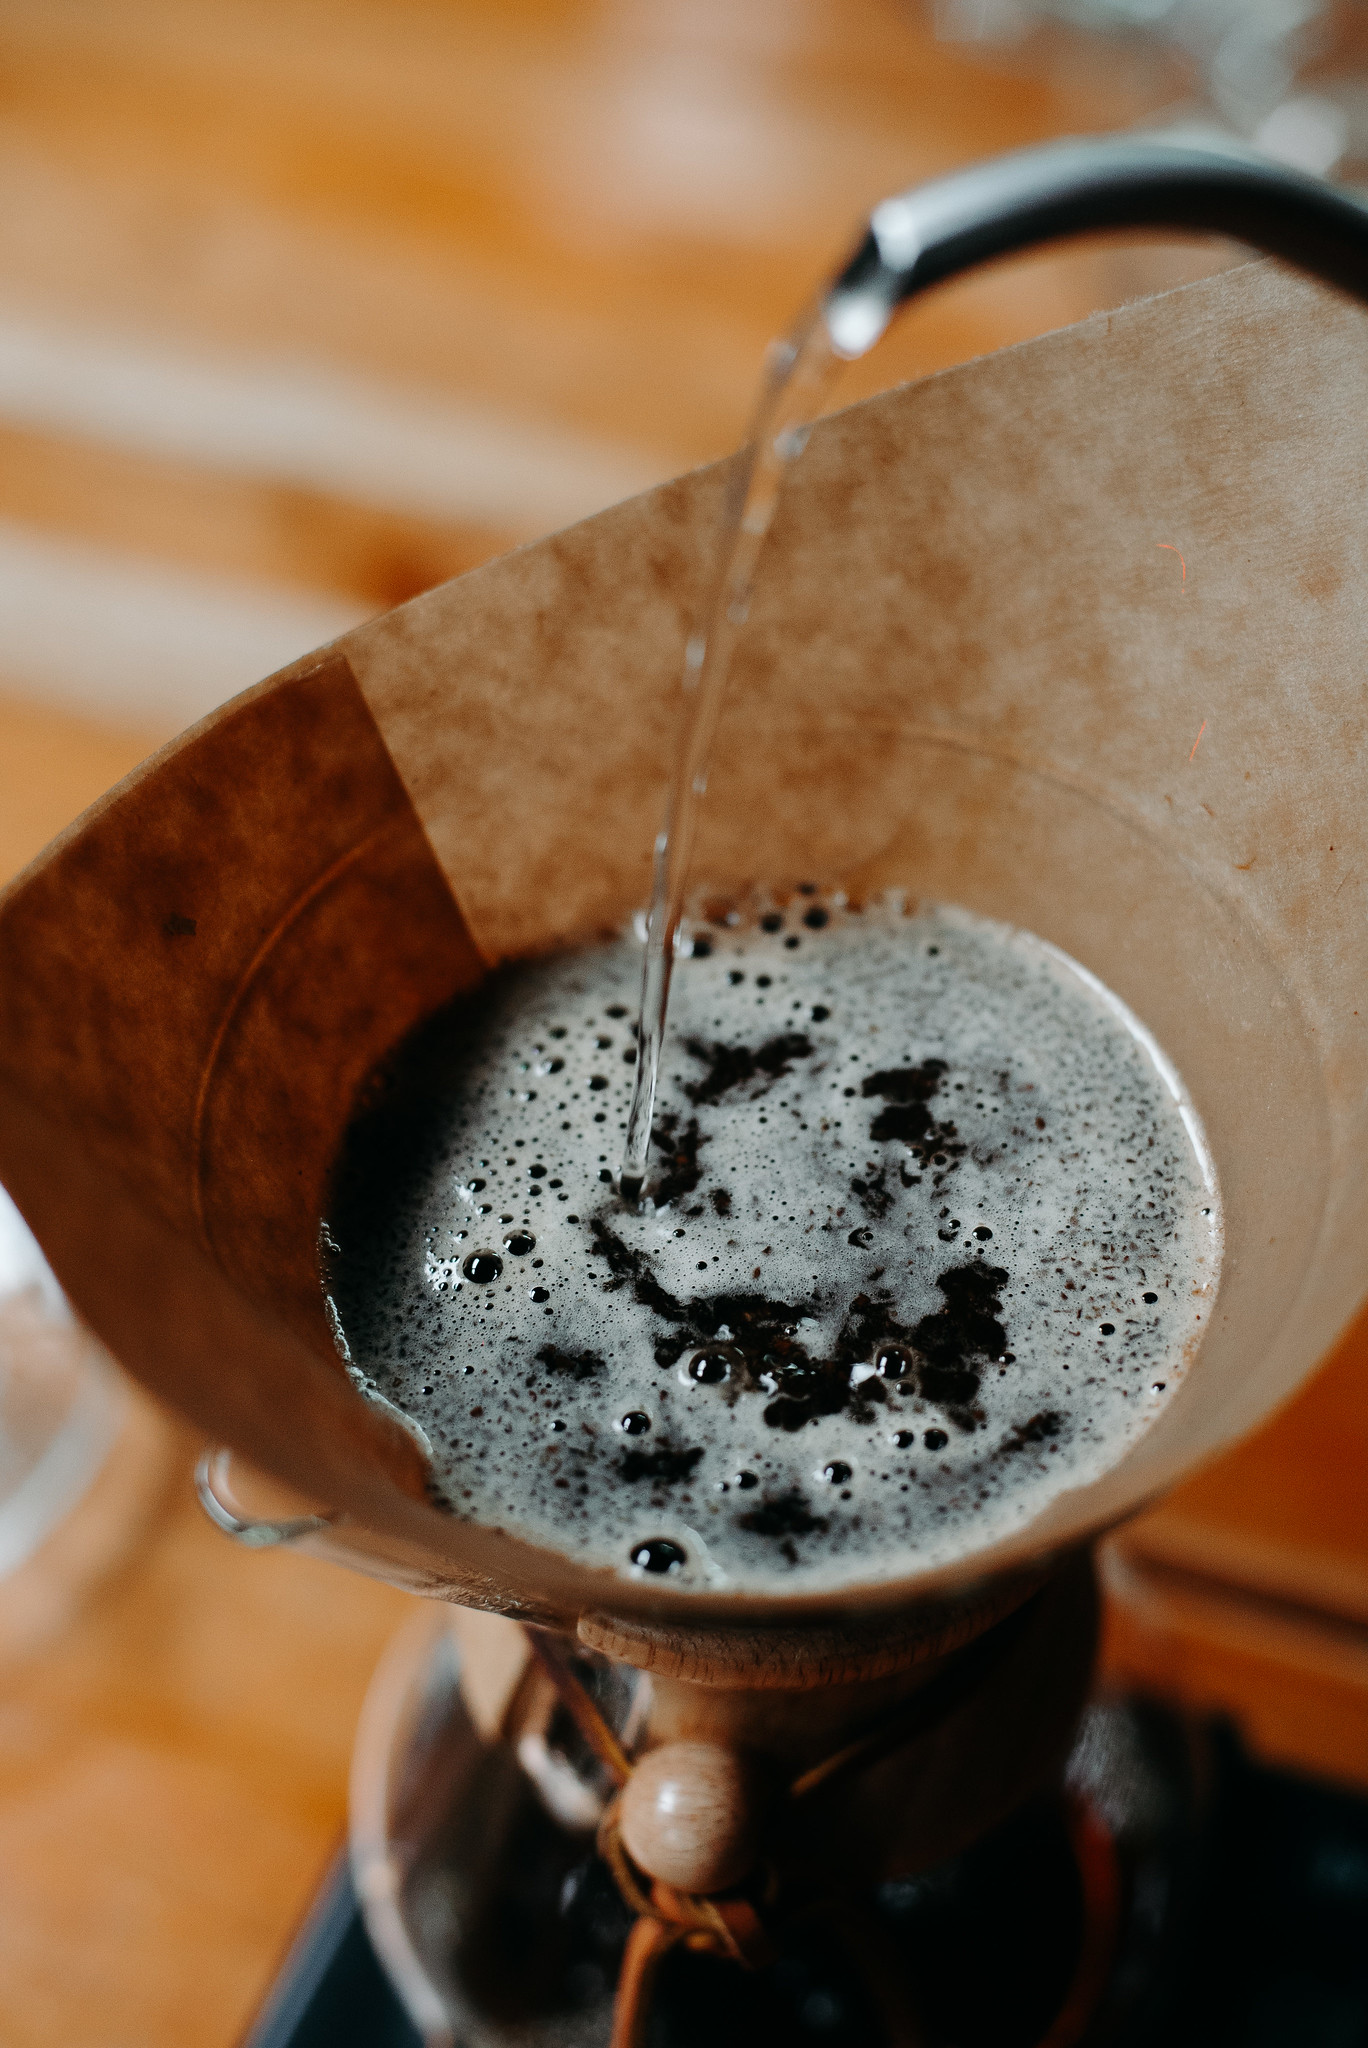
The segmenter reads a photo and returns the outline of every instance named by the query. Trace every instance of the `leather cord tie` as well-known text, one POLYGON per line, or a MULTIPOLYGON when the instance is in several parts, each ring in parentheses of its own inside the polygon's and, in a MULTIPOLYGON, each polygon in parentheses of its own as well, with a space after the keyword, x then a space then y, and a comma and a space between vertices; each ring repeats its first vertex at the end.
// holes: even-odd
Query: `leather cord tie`
POLYGON ((625 1945, 615 2000, 611 2048, 641 2048, 656 1973, 665 1956, 677 1945, 726 1957, 748 1968, 763 1968, 775 1958, 756 1903, 740 1890, 721 1895, 691 1893, 646 1877, 633 1863, 621 1839, 618 1822, 619 1802, 616 1797, 606 1809, 598 1830, 597 1845, 635 1919, 625 1945))

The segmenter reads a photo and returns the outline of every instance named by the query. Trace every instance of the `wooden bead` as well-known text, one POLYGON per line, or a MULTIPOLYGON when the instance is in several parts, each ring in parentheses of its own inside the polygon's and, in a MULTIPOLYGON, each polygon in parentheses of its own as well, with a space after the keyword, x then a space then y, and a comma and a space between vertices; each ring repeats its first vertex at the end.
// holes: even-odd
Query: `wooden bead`
POLYGON ((744 1876, 755 1859, 757 1830, 755 1790, 750 1770, 737 1753, 712 1743, 684 1740, 665 1744, 648 1753, 636 1767, 620 1799, 620 1837, 636 1864, 650 1876, 685 1891, 708 1892, 725 1889, 744 1876))

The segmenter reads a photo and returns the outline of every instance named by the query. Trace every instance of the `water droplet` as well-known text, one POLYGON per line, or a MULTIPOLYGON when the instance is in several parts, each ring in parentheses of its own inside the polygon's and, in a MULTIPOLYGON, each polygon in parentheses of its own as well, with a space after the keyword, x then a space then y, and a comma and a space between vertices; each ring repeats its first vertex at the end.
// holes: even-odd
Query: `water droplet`
POLYGON ((831 1460, 823 1467, 819 1475, 824 1482, 835 1485, 843 1485, 852 1477, 852 1468, 843 1460, 831 1460))
POLYGON ((623 1433, 633 1437, 649 1432, 652 1421, 645 1411, 629 1411, 621 1417, 617 1426, 623 1433))
POLYGON ((466 1257, 463 1263, 462 1270, 466 1278, 476 1283, 487 1284, 498 1279, 503 1269, 503 1262, 495 1253, 488 1251, 476 1251, 466 1257))
POLYGON ((991 1241, 993 1234, 991 1229, 985 1226, 977 1226, 974 1231, 974 1236, 979 1240, 983 1242, 991 1241))
POLYGON ((1100 1333, 1104 1336, 1109 1336, 1115 1333, 1115 1325, 1109 1322, 1105 1322, 1100 1325, 1100 1333))
POLYGON ((516 1231, 506 1236, 503 1241, 504 1248, 509 1254, 519 1257, 527 1255, 534 1249, 536 1240, 531 1234, 523 1231, 516 1231))
POLYGON ((547 1169, 545 1165, 539 1162, 529 1166, 527 1170, 530 1178, 537 1179, 544 1177, 547 1173, 547 1169))
POLYGON ((759 1484, 758 1476, 751 1471, 742 1471, 735 1476, 735 1483, 740 1490, 751 1490, 759 1484))
POLYGON ((815 1022, 824 1022, 830 1017, 830 1011, 826 1006, 818 1004, 812 1007, 810 1013, 811 1020, 815 1022))
POLYGON ((901 1429, 891 1433, 890 1440, 897 1448, 904 1449, 912 1447, 915 1442, 915 1432, 907 1429, 901 1429))
POLYGON ((692 1356, 688 1368, 688 1377, 701 1384, 710 1385, 722 1383, 729 1378, 733 1364, 737 1362, 736 1353, 725 1347, 710 1347, 697 1352, 692 1356))
POLYGON ((904 1377, 911 1370, 912 1360, 908 1353, 897 1345, 880 1345, 875 1353, 874 1363, 877 1373, 884 1378, 897 1379, 904 1377))
POLYGON ((931 1451, 939 1451, 945 1448, 949 1440, 947 1433, 939 1428, 933 1428, 926 1431, 923 1439, 925 1447, 931 1451))
POLYGON ((804 913, 803 922, 809 929, 818 930, 826 926, 829 921, 829 913, 823 908, 819 906, 813 906, 804 913))
POLYGON ((1146 1291, 1142 1297, 1145 1303, 1152 1305, 1157 1303, 1158 1298, 1157 1293, 1150 1291, 1146 1291))
POLYGON ((653 1574, 670 1574, 680 1569, 686 1563, 686 1555, 681 1546, 665 1538, 655 1538, 636 1545, 631 1554, 631 1562, 640 1569, 653 1574))
POLYGON ((1163 1393, 1166 1389, 1166 1382, 1156 1382, 1152 1384, 1151 1391, 1156 1394, 1163 1393))
POLYGON ((607 1088, 609 1084, 606 1077, 599 1075, 592 1075, 589 1081, 590 1091, 599 1092, 607 1088))
POLYGON ((529 1290, 529 1298, 535 1303, 543 1303, 549 1300, 549 1290, 542 1286, 536 1286, 529 1290))
POLYGON ((549 1426, 552 1433, 561 1433, 565 1432, 568 1426, 564 1419, 557 1418, 552 1420, 549 1426))
POLYGON ((606 1015, 613 1019, 621 1019, 627 1015, 626 1007, 621 1004, 611 1004, 606 1007, 606 1015))

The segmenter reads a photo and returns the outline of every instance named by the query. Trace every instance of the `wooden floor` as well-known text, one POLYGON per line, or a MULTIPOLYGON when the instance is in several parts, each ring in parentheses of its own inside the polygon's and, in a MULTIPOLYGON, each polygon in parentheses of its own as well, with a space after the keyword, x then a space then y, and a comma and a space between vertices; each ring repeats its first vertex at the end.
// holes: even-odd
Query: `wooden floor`
MULTIPOLYGON (((309 620, 379 607, 738 440, 762 352, 883 193, 984 153, 1134 114, 1136 103, 1097 75, 1038 76, 934 42, 913 0, 142 0, 8 0, 0 29, 0 873, 9 874, 195 711, 195 650, 223 652, 222 683, 275 633, 283 660, 306 649, 309 620), (113 574, 140 596, 117 615, 99 599, 113 574)), ((240 2035, 343 1826, 346 1756, 364 1681, 406 1600, 299 1557, 236 1552, 200 1519, 188 1483, 194 1445, 143 1415, 144 1478, 118 1558, 41 1652, 0 1664, 0 2041, 94 2048, 228 2048, 240 2035)), ((1116 1674, 1234 1714, 1265 1753, 1368 1785, 1368 1333, 1358 1333, 1292 1412, 1127 1534, 1109 1557, 1108 1667, 1116 1674)), ((926 372, 1065 322, 1223 258, 1119 246, 1010 266, 932 298, 847 389, 926 372)))

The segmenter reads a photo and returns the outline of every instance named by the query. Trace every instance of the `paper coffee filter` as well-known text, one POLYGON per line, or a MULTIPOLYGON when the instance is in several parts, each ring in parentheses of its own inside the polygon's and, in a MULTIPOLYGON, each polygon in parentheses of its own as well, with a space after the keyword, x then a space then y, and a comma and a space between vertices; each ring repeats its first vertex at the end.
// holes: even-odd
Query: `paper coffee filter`
MULTIPOLYGON (((717 749, 696 876, 717 888, 808 880, 951 902, 1030 928, 1079 959, 1135 1009, 1180 1070, 1206 1127, 1226 1209, 1226 1265, 1210 1331, 1177 1399, 1111 1475, 1058 1501, 1019 1538, 932 1576, 899 1559, 869 1601, 917 1601, 1008 1569, 1111 1523, 1260 1420, 1312 1370, 1365 1293, 1368 883, 1360 671, 1368 520, 1357 435, 1368 408, 1368 320, 1355 308, 1262 262, 869 402, 821 424, 793 472, 764 561, 717 749)), ((724 473, 693 474, 475 572, 367 625, 221 712, 143 768, 44 856, 0 901, 0 1168, 71 1298, 135 1375, 266 1470, 348 1517, 371 1566, 468 1600, 562 1618, 592 1607, 726 1619, 736 1602, 591 1572, 428 1508, 413 1444, 355 1394, 337 1366, 322 1313, 315 1238, 331 1160, 366 1072, 412 1025, 499 960, 612 928, 643 902, 673 744, 687 619, 717 543, 724 473)))

